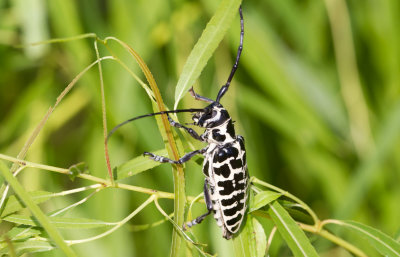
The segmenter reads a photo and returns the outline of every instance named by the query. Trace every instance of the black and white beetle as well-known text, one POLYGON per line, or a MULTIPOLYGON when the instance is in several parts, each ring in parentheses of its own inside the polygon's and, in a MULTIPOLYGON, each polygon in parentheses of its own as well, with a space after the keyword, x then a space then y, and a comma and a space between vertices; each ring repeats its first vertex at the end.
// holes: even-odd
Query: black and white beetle
POLYGON ((206 216, 213 212, 218 225, 222 228, 223 238, 230 239, 240 228, 247 208, 248 186, 249 177, 247 169, 246 155, 243 137, 235 134, 233 122, 227 111, 220 103, 221 98, 227 91, 234 75, 237 69, 243 46, 244 27, 242 11, 240 6, 239 11, 241 27, 240 40, 236 60, 226 83, 220 90, 215 101, 211 99, 196 94, 192 87, 190 92, 195 99, 211 103, 203 109, 186 109, 166 111, 148 114, 133 118, 122 123, 117 126, 110 132, 109 136, 119 127, 129 122, 142 118, 156 115, 183 112, 195 112, 192 118, 194 122, 193 125, 205 128, 205 132, 199 136, 194 130, 176 122, 168 116, 169 121, 171 126, 184 129, 194 138, 207 143, 206 147, 188 153, 178 160, 173 160, 147 152, 143 153, 155 161, 164 163, 179 164, 186 162, 197 154, 204 154, 203 172, 205 176, 204 191, 204 197, 208 212, 185 224, 186 226, 191 227, 202 222, 206 216))

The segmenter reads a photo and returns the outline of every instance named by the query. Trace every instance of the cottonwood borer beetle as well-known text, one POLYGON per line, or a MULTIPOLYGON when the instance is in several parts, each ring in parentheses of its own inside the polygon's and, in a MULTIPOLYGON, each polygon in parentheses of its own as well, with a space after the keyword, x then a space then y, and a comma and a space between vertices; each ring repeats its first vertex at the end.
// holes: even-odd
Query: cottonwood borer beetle
POLYGON ((243 137, 235 134, 233 122, 225 108, 220 104, 220 100, 227 91, 234 75, 237 69, 243 46, 244 27, 242 11, 240 6, 239 11, 241 28, 240 41, 235 62, 227 81, 219 91, 215 101, 199 95, 191 88, 190 93, 197 100, 211 103, 203 109, 184 109, 158 112, 135 117, 124 122, 115 127, 110 133, 108 137, 119 127, 127 123, 141 118, 164 114, 184 112, 194 112, 193 117, 194 125, 205 128, 205 132, 200 135, 192 129, 181 124, 168 117, 171 126, 184 129, 194 138, 207 143, 206 147, 188 153, 178 160, 172 160, 166 157, 156 155, 152 153, 146 152, 144 154, 154 160, 162 163, 181 164, 188 161, 194 156, 198 154, 204 154, 203 172, 205 176, 204 191, 204 197, 208 212, 187 223, 183 227, 191 227, 202 222, 206 216, 213 212, 218 225, 222 228, 223 238, 230 239, 239 230, 245 215, 247 207, 248 185, 249 178, 247 168, 246 155, 243 137))

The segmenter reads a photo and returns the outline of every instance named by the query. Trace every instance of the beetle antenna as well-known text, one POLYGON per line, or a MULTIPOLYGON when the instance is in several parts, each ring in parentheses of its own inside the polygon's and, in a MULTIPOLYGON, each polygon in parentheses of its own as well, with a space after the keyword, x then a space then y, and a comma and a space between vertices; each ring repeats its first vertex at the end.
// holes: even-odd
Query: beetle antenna
POLYGON ((116 126, 108 133, 106 141, 107 142, 108 140, 115 131, 122 126, 128 123, 142 118, 154 116, 164 114, 174 113, 189 112, 201 112, 205 110, 203 109, 198 109, 193 108, 189 109, 182 109, 166 111, 159 112, 142 115, 129 119, 121 123, 116 126))
POLYGON ((241 26, 240 39, 240 43, 237 52, 237 54, 235 62, 233 66, 230 74, 226 83, 220 90, 218 93, 216 100, 216 102, 219 102, 222 97, 227 91, 231 82, 238 67, 239 62, 243 47, 244 29, 244 23, 242 11, 242 7, 240 5, 239 9, 240 21, 241 26))

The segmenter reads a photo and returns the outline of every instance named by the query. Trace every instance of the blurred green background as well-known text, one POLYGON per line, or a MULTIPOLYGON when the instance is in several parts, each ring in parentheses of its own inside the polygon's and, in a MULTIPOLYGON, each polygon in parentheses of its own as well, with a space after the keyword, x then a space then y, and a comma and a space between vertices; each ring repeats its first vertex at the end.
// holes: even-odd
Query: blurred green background
MULTIPOLYGON (((292 0, 246 0, 243 4, 245 27, 244 49, 239 69, 228 92, 222 101, 235 121, 236 131, 245 137, 250 174, 293 193, 312 207, 320 217, 356 220, 377 228, 399 239, 400 223, 400 144, 400 2, 396 0, 377 1, 311 0, 298 1, 292 0)), ((97 1, 43 0, 0 0, 0 153, 16 156, 27 138, 63 89, 81 70, 96 59, 92 39, 18 49, 9 46, 93 32, 100 37, 114 36, 126 42, 141 55, 154 75, 167 107, 173 108, 175 87, 184 63, 206 24, 215 11, 219 1, 209 0, 195 1, 133 0, 97 1)), ((106 178, 107 174, 103 151, 100 86, 98 71, 94 68, 84 76, 57 108, 28 153, 26 160, 66 168, 83 160, 93 175, 106 178)), ((82 256, 168 256, 170 247, 172 226, 167 223, 145 231, 135 232, 133 225, 152 223, 163 218, 151 204, 127 225, 106 238, 73 247, 82 256)), ((104 61, 103 68, 109 129, 126 119, 152 111, 151 104, 144 91, 132 77, 116 62, 104 61)), ((124 127, 110 139, 110 154, 113 167, 147 151, 164 148, 155 120, 150 117, 124 127)), ((227 35, 204 70, 195 88, 198 93, 214 99, 220 87, 226 81, 234 61, 239 40, 239 17, 235 18, 227 35)), ((68 216, 93 218, 108 221, 118 221, 127 215, 147 197, 138 193, 112 189, 100 192, 83 205, 73 210, 68 216)), ((88 183, 78 179, 72 182, 68 177, 28 168, 18 177, 29 191, 37 189, 57 192, 82 186, 88 183)), ((172 192, 173 186, 171 167, 165 164, 149 172, 127 179, 125 183, 172 192)), ((209 252, 231 257, 230 244, 221 238, 221 233, 211 217, 193 230, 200 241, 210 245, 209 252)), ((202 191, 203 177, 199 164, 189 163, 186 169, 187 195, 197 195, 202 191)), ((59 199, 43 206, 48 212, 82 199, 83 194, 59 199)), ((121 48, 113 44, 113 49, 140 77, 144 77, 131 57, 121 48)), ((318 249, 322 256, 350 256, 322 243, 318 249)), ((65 238, 78 239, 97 233, 82 230, 78 232, 65 231, 65 238)), ((180 104, 180 108, 205 106, 187 95, 180 104)), ((270 256, 288 256, 291 252, 279 245, 270 256)), ((164 199, 161 204, 170 214, 173 210, 173 201, 164 199)), ((204 213, 205 205, 195 205, 193 216, 204 213)), ((181 114, 179 120, 189 120, 189 115, 181 114)), ((357 243, 363 248, 369 248, 363 241, 357 243)), ((109 55, 102 46, 100 54, 109 55)), ((45 253, 33 256, 50 256, 45 253)), ((59 254, 56 250, 51 256, 59 254)))

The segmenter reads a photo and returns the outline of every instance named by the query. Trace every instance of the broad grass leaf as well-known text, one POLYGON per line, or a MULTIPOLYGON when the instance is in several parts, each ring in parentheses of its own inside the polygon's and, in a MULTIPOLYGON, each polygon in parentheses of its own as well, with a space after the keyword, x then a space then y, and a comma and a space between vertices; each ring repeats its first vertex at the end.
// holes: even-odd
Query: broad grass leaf
MULTIPOLYGON (((115 225, 114 223, 110 223, 98 220, 83 218, 56 217, 48 217, 51 224, 58 228, 67 229, 89 229, 102 227, 106 227, 115 225)), ((39 222, 35 218, 31 216, 19 215, 11 215, 2 219, 4 220, 13 223, 27 225, 31 226, 40 227, 39 222)))
POLYGON ((235 257, 241 257, 254 256, 261 257, 265 255, 266 246, 267 242, 266 237, 264 230, 262 226, 258 221, 258 220, 251 215, 248 215, 244 227, 240 231, 238 235, 233 238, 235 257))
POLYGON ((267 245, 267 238, 264 230, 261 224, 256 218, 252 218, 254 233, 255 236, 256 250, 257 257, 261 257, 265 256, 266 249, 267 245))
POLYGON ((295 257, 317 257, 318 255, 316 251, 305 234, 282 206, 275 200, 270 206, 269 213, 279 232, 288 245, 295 257))
POLYGON ((400 257, 400 243, 396 241, 392 238, 380 231, 376 229, 360 223, 352 221, 340 221, 337 223, 331 223, 342 226, 349 230, 353 231, 367 239, 373 247, 383 255, 391 257, 400 257))
POLYGON ((9 232, 8 230, 7 235, 10 240, 13 241, 26 239, 35 236, 37 236, 42 233, 41 232, 40 230, 29 227, 13 227, 9 232))
POLYGON ((253 224, 252 220, 251 215, 247 215, 247 217, 246 221, 244 225, 241 229, 238 234, 234 236, 232 240, 234 245, 234 247, 235 257, 239 257, 256 256, 256 247, 254 239, 253 228, 253 224))
POLYGON ((190 54, 184 66, 176 87, 175 96, 175 104, 174 109, 176 109, 180 100, 183 96, 199 77, 201 72, 226 33, 238 11, 241 1, 242 0, 222 0, 214 15, 209 22, 190 54))
MULTIPOLYGON (((12 196, 8 197, 5 203, 5 206, 0 216, 1 217, 3 217, 15 212, 16 212, 24 208, 25 208, 25 206, 21 201, 21 200, 14 195, 10 195, 12 196)), ((54 197, 54 193, 43 191, 33 191, 28 193, 31 197, 34 203, 38 204, 46 201, 53 197, 54 197)))
MULTIPOLYGON (((137 174, 142 172, 153 168, 160 165, 162 163, 152 160, 147 156, 139 155, 141 156, 139 156, 116 167, 114 169, 113 175, 115 180, 120 180, 137 174)), ((166 149, 162 149, 154 152, 153 153, 157 155, 166 156, 168 154, 166 149)))
MULTIPOLYGON (((47 241, 45 241, 38 239, 29 239, 29 240, 22 242, 12 242, 13 250, 14 250, 16 255, 19 256, 25 253, 29 253, 40 252, 49 251, 55 248, 55 246, 54 246, 47 241)), ((7 244, 4 244, 4 248, 0 248, 0 256, 7 255, 5 254, 10 254, 10 250, 7 244)))
POLYGON ((252 206, 250 206, 250 212, 252 212, 259 209, 260 208, 267 205, 268 204, 277 199, 281 196, 281 193, 279 193, 271 191, 263 191, 255 195, 252 206))

